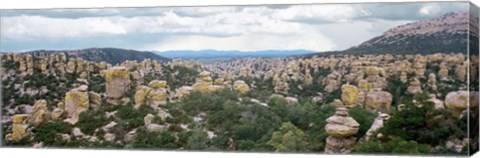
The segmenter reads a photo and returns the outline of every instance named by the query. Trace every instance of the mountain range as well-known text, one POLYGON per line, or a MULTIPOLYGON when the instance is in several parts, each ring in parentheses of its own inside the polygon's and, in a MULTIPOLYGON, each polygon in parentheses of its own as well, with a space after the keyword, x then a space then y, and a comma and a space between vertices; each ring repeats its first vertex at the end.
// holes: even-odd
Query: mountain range
POLYGON ((152 51, 160 56, 164 56, 170 58, 178 58, 190 60, 198 60, 202 61, 207 62, 222 60, 232 58, 258 57, 282 57, 295 55, 299 55, 308 54, 316 51, 302 50, 273 50, 251 51, 244 51, 230 50, 226 51, 222 50, 214 50, 208 49, 210 50, 198 50, 200 51, 186 50, 160 51, 152 51))
POLYGON ((30 54, 36 56, 45 56, 50 54, 61 53, 65 53, 67 57, 71 58, 73 57, 95 62, 99 62, 104 61, 108 63, 114 64, 118 64, 124 61, 129 60, 135 60, 140 62, 148 58, 162 62, 167 62, 171 60, 171 59, 158 55, 152 52, 146 51, 140 51, 127 49, 111 48, 86 48, 88 49, 70 50, 39 50, 24 52, 24 54, 30 54))
POLYGON ((396 54, 411 54, 452 53, 450 52, 466 54, 468 49, 468 43, 470 40, 470 51, 478 51, 478 17, 474 17, 467 12, 451 12, 439 17, 430 19, 422 20, 402 25, 392 28, 380 35, 364 42, 357 46, 351 47, 345 50, 314 53, 318 55, 345 54, 383 54, 387 53, 396 54))

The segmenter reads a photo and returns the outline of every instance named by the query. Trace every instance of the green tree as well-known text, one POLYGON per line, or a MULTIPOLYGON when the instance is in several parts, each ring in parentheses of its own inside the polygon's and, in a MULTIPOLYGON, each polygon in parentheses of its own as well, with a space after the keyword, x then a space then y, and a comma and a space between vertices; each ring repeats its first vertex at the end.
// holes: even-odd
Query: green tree
POLYGON ((196 150, 200 150, 204 149, 208 147, 208 143, 209 139, 208 140, 208 135, 202 128, 199 124, 194 124, 193 127, 191 136, 188 139, 187 145, 188 149, 196 150))
POLYGON ((272 138, 268 142, 269 145, 273 146, 275 150, 280 152, 291 151, 304 151, 306 150, 308 146, 308 142, 304 133, 301 129, 297 128, 296 126, 289 122, 285 123, 283 123, 279 131, 277 131, 272 134, 272 138))

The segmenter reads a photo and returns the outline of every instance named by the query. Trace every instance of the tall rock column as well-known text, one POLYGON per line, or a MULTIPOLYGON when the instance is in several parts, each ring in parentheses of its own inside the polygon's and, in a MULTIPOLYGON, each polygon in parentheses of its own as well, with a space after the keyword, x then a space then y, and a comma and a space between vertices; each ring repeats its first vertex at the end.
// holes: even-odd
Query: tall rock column
POLYGON ((65 111, 67 115, 67 119, 64 121, 74 125, 78 121, 80 113, 85 111, 89 109, 89 95, 87 89, 89 88, 85 85, 80 86, 80 87, 73 89, 66 93, 65 98, 65 111))
MULTIPOLYGON (((129 90, 130 86, 130 77, 129 72, 124 68, 126 67, 113 67, 106 72, 105 76, 106 84, 106 88, 107 102, 111 104, 116 105, 120 104, 125 93, 129 90)), ((125 98, 124 102, 129 102, 125 98)))
POLYGON ((325 149, 325 153, 329 154, 340 153, 345 154, 350 153, 356 144, 356 138, 354 135, 358 132, 359 128, 359 123, 351 117, 350 118, 346 108, 337 108, 335 115, 330 117, 326 120, 327 124, 325 127, 326 132, 330 135, 327 137, 325 149))

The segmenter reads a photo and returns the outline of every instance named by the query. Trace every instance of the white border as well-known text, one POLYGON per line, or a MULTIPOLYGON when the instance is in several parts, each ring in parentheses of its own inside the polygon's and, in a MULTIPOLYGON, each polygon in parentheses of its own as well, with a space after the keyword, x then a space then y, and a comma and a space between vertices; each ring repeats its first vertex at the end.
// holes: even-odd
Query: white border
MULTIPOLYGON (((173 0, 169 1, 163 0, 158 1, 152 0, 0 0, 0 9, 34 9, 57 8, 89 8, 118 7, 141 7, 164 6, 195 6, 218 5, 246 5, 269 4, 300 4, 323 3, 343 3, 398 2, 425 2, 429 0, 303 0, 300 2, 297 0, 239 0, 235 1, 231 0, 203 0, 199 1, 187 0, 173 0)), ((186 152, 164 151, 112 150, 91 150, 69 149, 34 149, 12 148, 0 148, 0 157, 15 157, 13 158, 30 157, 41 158, 45 157, 52 158, 56 157, 67 158, 85 158, 90 157, 94 158, 98 157, 107 158, 113 157, 118 158, 141 158, 146 157, 185 158, 207 158, 218 157, 239 158, 243 157, 254 158, 283 158, 292 157, 311 158, 309 157, 337 158, 350 157, 348 158, 365 157, 413 157, 411 156, 377 156, 367 155, 363 156, 357 155, 331 155, 309 154, 286 154, 264 153, 232 153, 210 152, 186 152)), ((475 4, 480 5, 480 0, 470 0, 475 4)), ((453 1, 451 0, 433 0, 436 1, 453 1)), ((480 157, 478 153, 473 157, 480 157)))

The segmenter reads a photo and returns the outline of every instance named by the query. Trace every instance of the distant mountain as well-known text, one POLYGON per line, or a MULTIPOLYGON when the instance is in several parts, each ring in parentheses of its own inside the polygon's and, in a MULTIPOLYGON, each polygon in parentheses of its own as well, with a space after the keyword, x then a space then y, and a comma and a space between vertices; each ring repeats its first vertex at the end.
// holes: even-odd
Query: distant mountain
POLYGON ((69 50, 38 50, 26 52, 23 53, 30 54, 36 56, 43 56, 51 54, 60 53, 65 53, 67 57, 76 57, 81 58, 85 60, 91 61, 98 62, 104 61, 113 64, 118 64, 128 60, 144 61, 142 60, 148 58, 161 62, 165 62, 170 61, 170 59, 156 54, 148 51, 140 51, 123 49, 113 48, 87 48, 89 49, 69 50))
POLYGON ((460 12, 454 13, 452 12, 436 18, 428 19, 405 24, 390 29, 379 36, 373 38, 358 45, 345 50, 320 53, 325 55, 336 54, 383 54, 387 53, 396 54, 427 54, 440 52, 443 53, 449 53, 454 52, 467 53, 467 45, 469 39, 478 52, 478 17, 469 16, 468 12, 460 12), (470 39, 469 36, 469 29, 470 31, 470 39))
POLYGON ((154 51, 156 54, 167 57, 172 58, 176 58, 198 60, 207 62, 210 61, 214 61, 227 59, 234 58, 259 57, 282 57, 296 55, 300 55, 312 53, 315 51, 303 50, 273 50, 251 51, 232 51, 210 50, 202 50, 198 51, 186 50, 175 50, 173 51, 166 51, 162 52, 158 51, 154 51))

